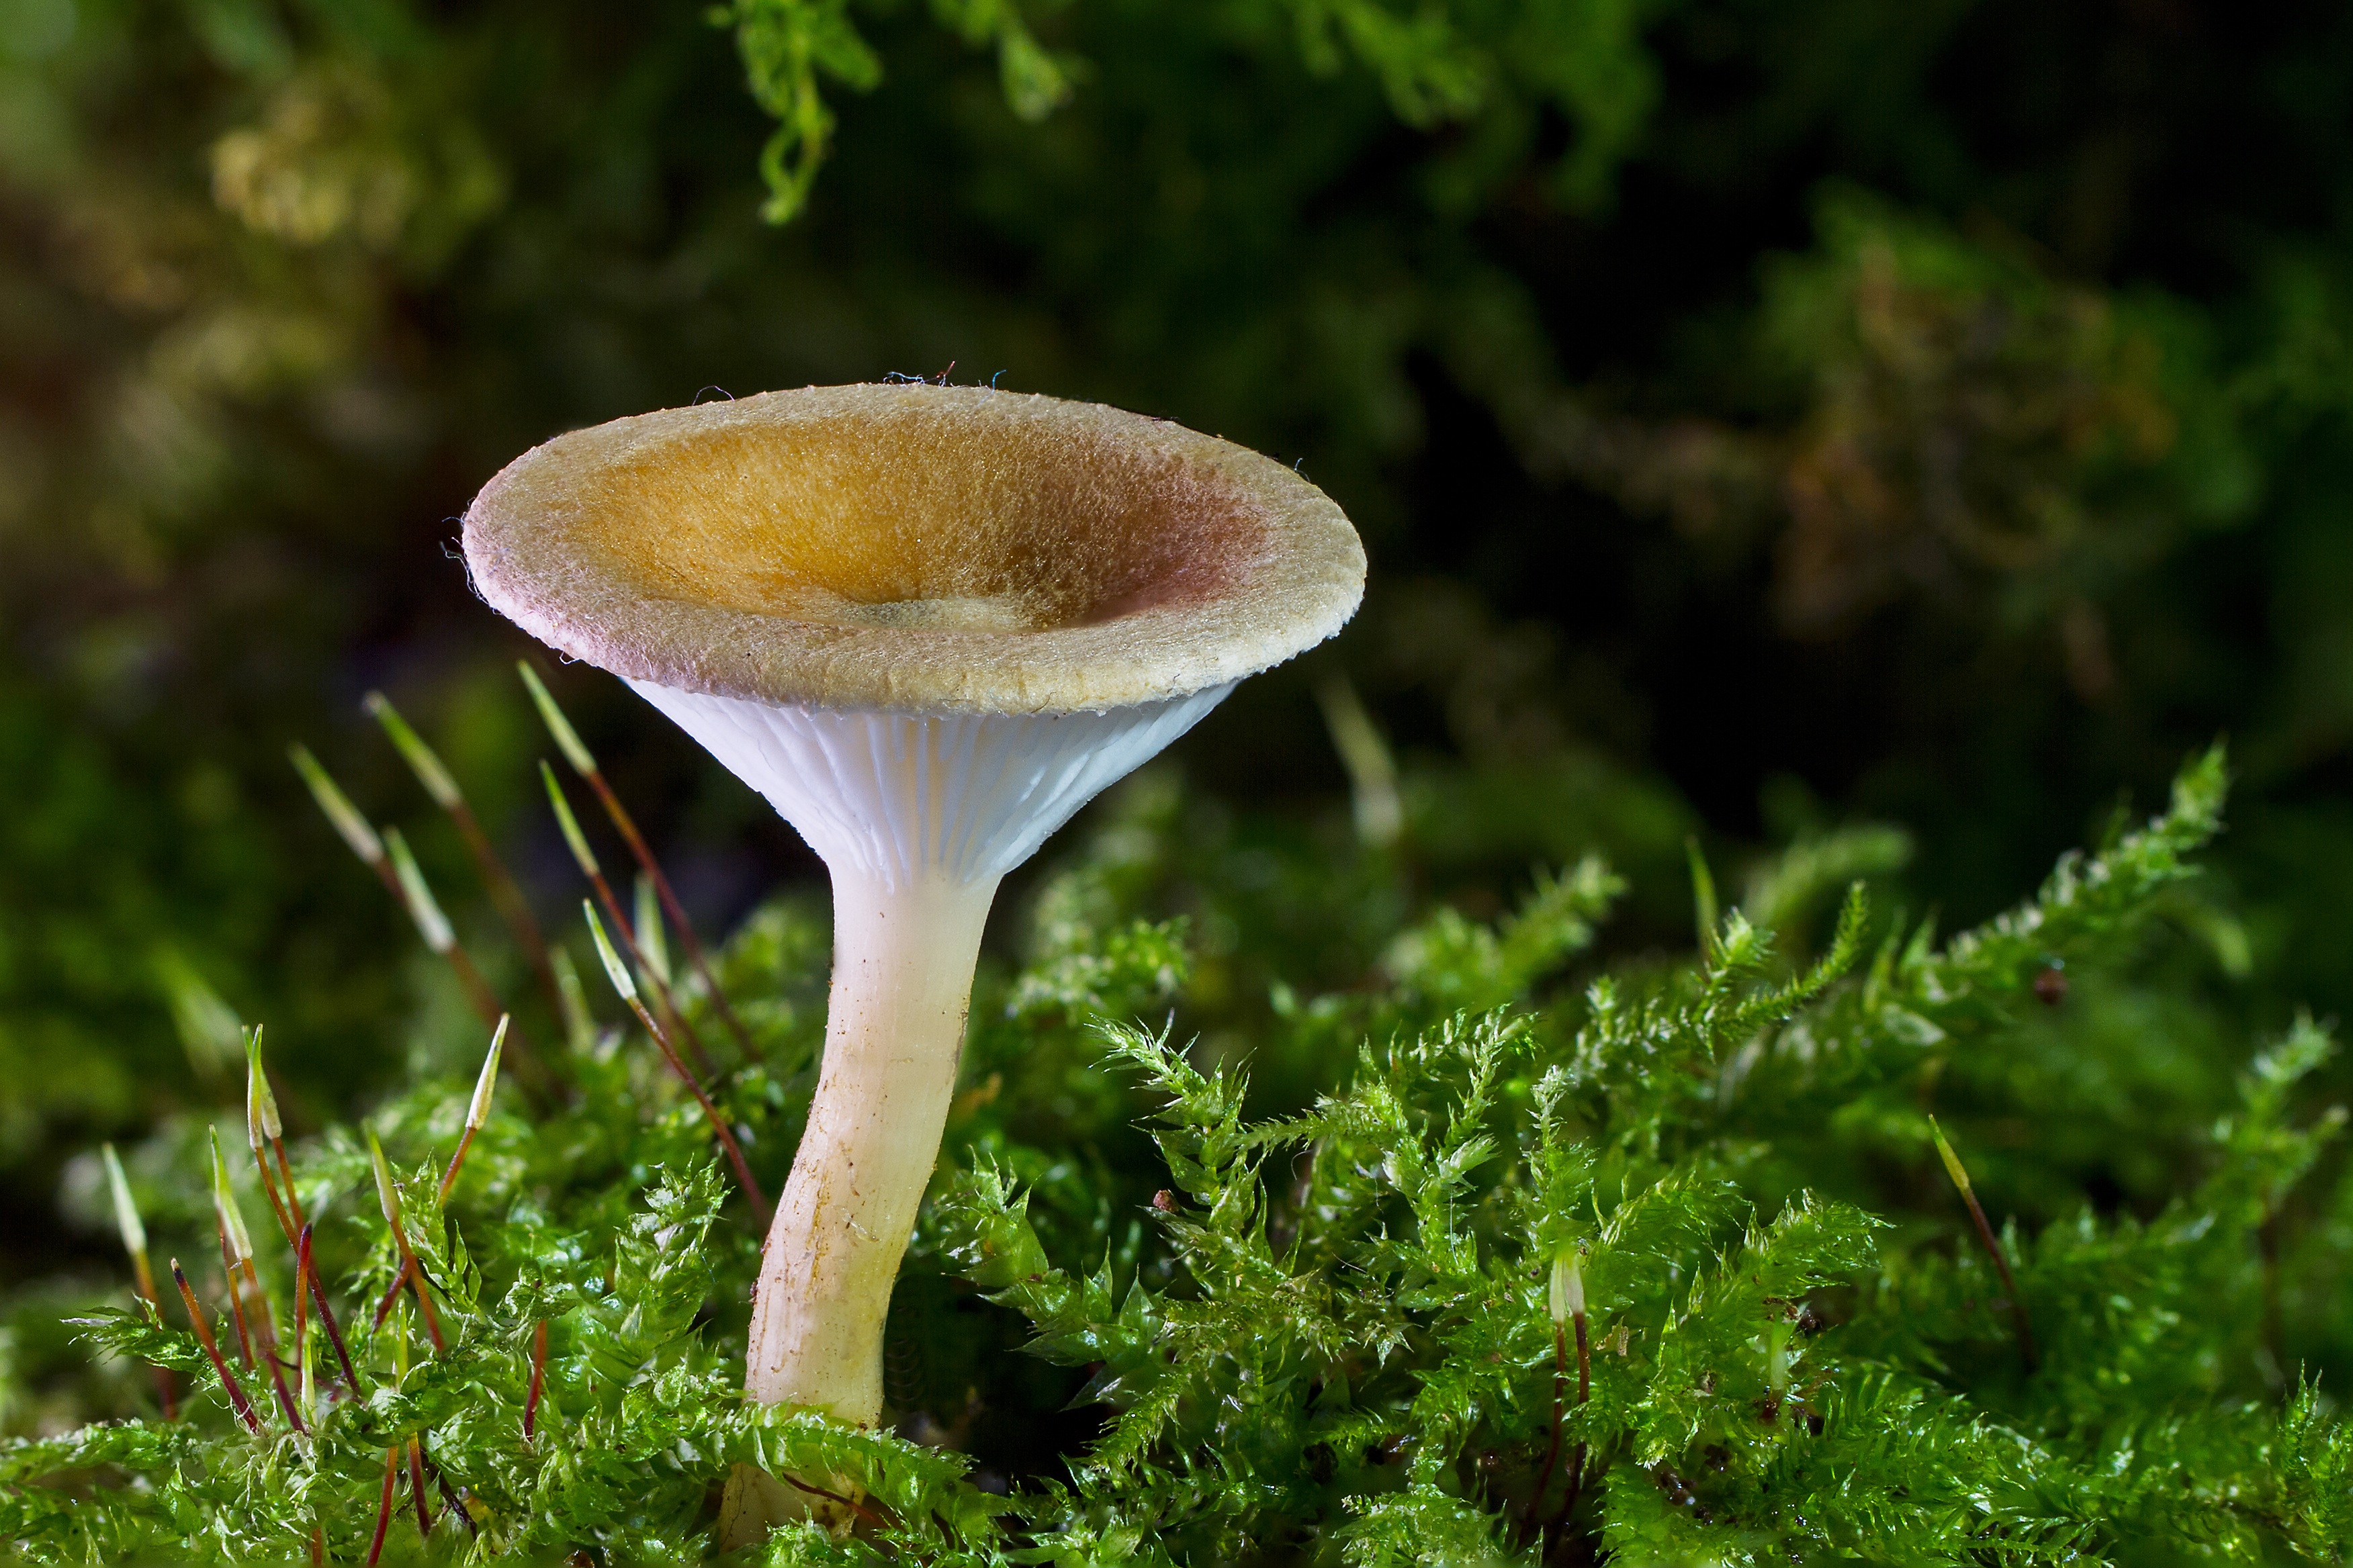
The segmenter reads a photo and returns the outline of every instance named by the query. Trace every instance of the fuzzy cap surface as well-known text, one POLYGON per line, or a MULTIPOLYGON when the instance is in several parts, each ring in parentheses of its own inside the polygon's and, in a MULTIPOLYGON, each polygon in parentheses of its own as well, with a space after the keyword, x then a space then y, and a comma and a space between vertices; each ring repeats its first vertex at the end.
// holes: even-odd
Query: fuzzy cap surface
POLYGON ((1246 448, 1157 418, 1048 396, 921 384, 808 387, 634 416, 555 437, 508 464, 478 495, 464 519, 464 552, 476 586, 491 605, 552 647, 627 678, 691 692, 794 705, 950 713, 1100 712, 1219 687, 1282 661, 1337 632, 1361 600, 1366 560, 1339 506, 1290 468, 1246 448))

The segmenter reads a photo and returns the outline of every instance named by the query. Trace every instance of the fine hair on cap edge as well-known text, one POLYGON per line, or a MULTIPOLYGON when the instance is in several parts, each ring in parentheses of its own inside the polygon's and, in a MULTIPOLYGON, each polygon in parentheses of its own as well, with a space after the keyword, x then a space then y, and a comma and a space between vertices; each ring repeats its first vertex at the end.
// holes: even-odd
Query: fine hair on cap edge
POLYGON ((1047 713, 1130 707, 1228 683, 1286 659, 1335 632, 1361 599, 1366 556, 1341 509, 1290 467, 1169 422, 1096 405, 973 387, 866 384, 772 393, 632 416, 558 437, 512 462, 478 496, 464 520, 465 557, 483 597, 546 643, 622 676, 689 691, 784 704, 946 712, 1047 713))

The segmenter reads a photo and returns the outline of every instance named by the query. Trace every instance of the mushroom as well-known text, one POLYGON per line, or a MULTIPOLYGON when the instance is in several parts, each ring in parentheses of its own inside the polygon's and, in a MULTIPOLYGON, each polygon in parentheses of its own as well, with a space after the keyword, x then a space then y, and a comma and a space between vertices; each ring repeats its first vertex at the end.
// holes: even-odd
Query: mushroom
POLYGON ((1093 405, 977 388, 914 384, 811 387, 628 417, 558 437, 514 460, 480 492, 464 519, 464 553, 486 600, 554 648, 618 674, 773 804, 828 865, 835 900, 834 968, 821 1079, 765 1247, 749 1340, 746 1393, 871 1426, 881 1414, 882 1321, 951 1103, 982 926, 999 882, 1092 796, 1187 731, 1239 682, 1334 635, 1360 601, 1366 557, 1341 509, 1290 467, 1168 422, 1093 405))

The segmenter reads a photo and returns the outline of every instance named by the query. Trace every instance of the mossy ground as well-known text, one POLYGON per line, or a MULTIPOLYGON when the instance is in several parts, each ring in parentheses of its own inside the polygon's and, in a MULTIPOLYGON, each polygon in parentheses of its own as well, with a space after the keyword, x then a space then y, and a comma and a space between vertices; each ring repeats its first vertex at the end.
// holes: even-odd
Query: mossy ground
MULTIPOLYGON (((775 1562, 1279 1563, 2338 1560, 2353 1531, 2353 1447, 2312 1367, 2346 1355, 2338 1110, 2306 1105, 2298 1086, 2334 1049, 2324 1029, 2218 1046, 2194 858, 2221 824, 2221 755, 2189 764, 2163 815, 2062 862, 2032 900, 1954 938, 1874 906, 1850 855, 1804 845, 1761 869, 1742 906, 1704 920, 1698 952, 1595 953, 1626 886, 1598 857, 1535 880, 1518 907, 1490 923, 1415 898, 1412 847, 1250 837, 1156 775, 1131 784, 1031 901, 1021 963, 985 974, 945 1152, 894 1302, 887 1354, 892 1432, 860 1433, 741 1402, 739 1357, 758 1244, 696 1109, 635 1030, 600 1026, 553 1057, 536 1090, 508 1079, 444 1208, 435 1195, 471 1085, 427 1076, 374 1113, 448 1344, 433 1351, 407 1303, 369 1327, 396 1261, 356 1131, 332 1124, 301 1141, 294 1164, 364 1388, 352 1397, 312 1330, 322 1396, 311 1434, 240 1428, 178 1310, 78 1316, 90 1400, 139 1405, 150 1362, 174 1371, 188 1408, 170 1424, 149 1409, 0 1450, 0 1528, 37 1561, 178 1549, 239 1559, 366 1552, 390 1450, 420 1437, 436 1531, 422 1549, 402 1463, 387 1552, 659 1563, 706 1555, 723 1479, 740 1462, 862 1489, 853 1531, 783 1531, 765 1550, 775 1562), (1933 1114, 1992 1216, 2013 1296, 1933 1147, 1933 1114), (1321 931, 1323 973, 1271 976, 1282 929, 1321 931), (549 1348, 526 1441, 540 1323, 549 1348)), ((791 902, 765 910, 724 949, 719 971, 754 1038, 714 1089, 771 1187, 787 1163, 822 1037, 823 914, 791 902)), ((158 1237, 195 1257, 207 1226, 196 1121, 177 1121, 133 1155, 134 1181, 158 1237)), ((285 1322, 289 1259, 263 1236, 261 1274, 285 1322)))

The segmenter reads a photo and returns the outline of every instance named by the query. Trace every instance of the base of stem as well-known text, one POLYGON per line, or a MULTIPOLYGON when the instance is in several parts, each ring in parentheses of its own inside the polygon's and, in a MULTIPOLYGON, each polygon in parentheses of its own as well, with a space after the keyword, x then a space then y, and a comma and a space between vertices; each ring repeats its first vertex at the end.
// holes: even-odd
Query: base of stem
MULTIPOLYGON (((855 1521, 855 1507, 781 1481, 754 1465, 738 1463, 731 1473, 723 1493, 718 1533, 721 1550, 732 1552, 758 1542, 773 1527, 815 1521, 838 1538, 846 1536, 855 1521)), ((843 1481, 826 1488, 855 1501, 862 1489, 843 1481)))

